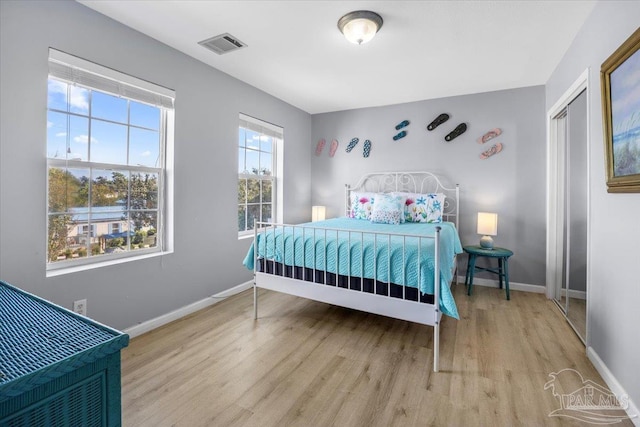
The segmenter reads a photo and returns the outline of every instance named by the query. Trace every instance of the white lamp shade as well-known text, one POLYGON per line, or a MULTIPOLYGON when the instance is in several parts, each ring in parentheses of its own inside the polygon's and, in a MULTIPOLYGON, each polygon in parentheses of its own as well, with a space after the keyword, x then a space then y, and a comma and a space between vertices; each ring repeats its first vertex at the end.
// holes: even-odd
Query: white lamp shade
POLYGON ((379 30, 383 23, 382 17, 374 12, 361 10, 348 13, 338 20, 338 27, 348 41, 355 44, 362 44, 371 40, 379 30))
POLYGON ((344 25, 343 31, 345 38, 352 43, 357 44, 361 44, 366 43, 374 37, 377 31, 377 26, 374 22, 367 19, 355 19, 344 25))
POLYGON ((326 208, 327 207, 318 205, 319 206, 312 206, 312 220, 313 222, 317 221, 321 221, 325 219, 326 212, 326 208))
POLYGON ((496 213, 478 212, 477 229, 477 233, 482 235, 489 236, 493 236, 497 235, 497 224, 498 216, 496 213))

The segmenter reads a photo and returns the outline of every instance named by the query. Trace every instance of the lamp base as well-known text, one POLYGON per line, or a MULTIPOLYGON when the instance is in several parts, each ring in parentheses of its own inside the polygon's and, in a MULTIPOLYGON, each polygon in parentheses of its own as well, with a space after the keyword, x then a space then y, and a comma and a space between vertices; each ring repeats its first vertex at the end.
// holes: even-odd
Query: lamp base
POLYGON ((484 249, 493 249, 493 243, 494 245, 493 239, 489 236, 483 236, 480 240, 480 246, 484 249))

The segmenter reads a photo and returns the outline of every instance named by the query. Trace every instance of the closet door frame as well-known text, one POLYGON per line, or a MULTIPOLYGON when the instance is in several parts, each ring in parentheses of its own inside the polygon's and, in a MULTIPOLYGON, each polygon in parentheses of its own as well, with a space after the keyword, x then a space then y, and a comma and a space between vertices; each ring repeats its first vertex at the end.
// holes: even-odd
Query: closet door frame
MULTIPOLYGON (((568 105, 584 91, 586 96, 587 112, 586 122, 587 130, 587 221, 587 272, 586 276, 587 302, 587 313, 585 339, 585 347, 589 348, 589 320, 591 269, 591 253, 590 249, 591 231, 591 205, 590 201, 591 179, 590 167, 591 163, 590 119, 589 68, 587 68, 574 82, 548 111, 546 116, 547 128, 547 216, 546 221, 547 229, 546 272, 546 297, 553 300, 555 290, 559 280, 561 284, 563 272, 563 250, 562 241, 563 237, 564 217, 557 214, 564 212, 560 202, 565 195, 560 185, 562 181, 566 168, 564 157, 559 151, 558 140, 558 123, 557 118, 568 105)), ((568 298, 568 289, 566 297, 568 298)))

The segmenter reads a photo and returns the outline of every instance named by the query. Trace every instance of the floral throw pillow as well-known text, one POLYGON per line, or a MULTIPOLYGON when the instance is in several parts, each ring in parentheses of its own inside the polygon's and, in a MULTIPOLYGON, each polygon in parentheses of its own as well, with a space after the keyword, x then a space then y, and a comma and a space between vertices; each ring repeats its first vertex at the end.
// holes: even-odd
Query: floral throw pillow
POLYGON ((409 194, 406 199, 404 213, 406 222, 438 223, 442 222, 442 212, 445 200, 445 195, 442 193, 431 193, 427 194, 409 194))
POLYGON ((390 194, 376 194, 370 220, 373 223, 396 224, 400 224, 404 213, 403 205, 405 200, 403 196, 390 194))
POLYGON ((364 193, 352 192, 351 195, 351 202, 350 200, 351 208, 349 214, 349 218, 370 220, 373 205, 375 197, 375 193, 364 193))

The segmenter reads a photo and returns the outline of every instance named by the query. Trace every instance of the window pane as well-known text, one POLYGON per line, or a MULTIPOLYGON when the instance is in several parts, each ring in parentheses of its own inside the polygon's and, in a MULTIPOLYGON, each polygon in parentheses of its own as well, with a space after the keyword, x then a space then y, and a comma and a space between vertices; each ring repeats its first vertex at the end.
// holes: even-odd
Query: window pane
POLYGON ((47 118, 47 158, 67 159, 67 121, 68 115, 66 114, 53 112, 49 111, 47 118))
POLYGON ((125 165, 127 161, 127 126, 110 123, 93 119, 91 123, 90 160, 94 162, 118 164, 125 165))
MULTIPOLYGON (((129 202, 131 210, 156 209, 158 206, 158 174, 154 173, 131 173, 131 193, 129 202)), ((139 223, 138 226, 142 226, 139 223)))
POLYGON ((263 175, 271 175, 272 173, 272 155, 267 153, 262 152, 260 155, 260 174, 263 175))
POLYGON ((239 147, 245 147, 245 144, 246 132, 245 128, 240 127, 239 130, 239 147))
POLYGON ((247 179, 247 203, 258 203, 260 200, 260 180, 256 179, 247 179))
POLYGON ((254 150, 259 150, 259 144, 260 134, 252 130, 246 129, 245 132, 245 143, 247 148, 256 149, 254 150))
POLYGON ((245 179, 239 179, 238 182, 238 203, 241 204, 245 204, 246 202, 247 188, 247 180, 245 179))
POLYGON ((75 113, 86 115, 89 113, 89 90, 78 86, 70 85, 69 88, 69 94, 68 99, 69 107, 69 111, 75 113))
POLYGON ((127 205, 128 181, 128 173, 124 172, 100 169, 94 169, 92 173, 92 178, 91 207, 105 207, 118 206, 120 210, 126 209, 127 205))
POLYGON ((271 204, 263 204, 262 207, 262 220, 266 222, 271 222, 273 221, 271 211, 272 213, 272 209, 271 204))
POLYGON ((246 229, 246 209, 244 205, 240 205, 238 208, 238 231, 245 231, 246 229))
MULTIPOLYGON (((99 239, 99 246, 100 250, 105 254, 111 254, 118 253, 127 252, 129 247, 131 237, 129 231, 121 231, 117 233, 113 233, 105 234, 101 235, 99 239)), ((94 256, 99 254, 94 248, 92 252, 94 256)))
POLYGON ((128 103, 127 99, 121 98, 97 91, 93 91, 91 101, 91 116, 121 123, 128 123, 128 103))
POLYGON ((272 181, 263 180, 261 181, 262 185, 262 202, 264 203, 268 203, 272 202, 272 181))
POLYGON ((247 208, 247 229, 253 229, 255 221, 260 221, 260 205, 248 205, 247 208))
POLYGON ((132 222, 134 225, 131 235, 131 249, 143 249, 157 246, 157 211, 137 211, 132 213, 132 222))
POLYGON ((238 151, 238 173, 245 173, 245 149, 241 147, 240 147, 238 151))
POLYGON ((67 83, 58 80, 52 79, 48 79, 48 100, 47 104, 48 108, 52 109, 56 109, 64 111, 67 111, 67 93, 68 87, 67 83))
POLYGON ((254 150, 246 149, 246 161, 245 170, 249 173, 254 174, 258 174, 260 169, 259 156, 259 152, 254 150))
MULTIPOLYGON (((128 220, 127 213, 124 207, 120 206, 99 206, 91 210, 91 232, 93 233, 93 237, 105 239, 120 237, 126 240, 128 226, 127 228, 128 220), (119 223, 119 231, 116 233, 109 227, 114 223, 119 223)), ((122 246, 118 244, 114 246, 122 246)))
POLYGON ((82 191, 88 181, 88 170, 67 170, 63 168, 56 168, 50 167, 48 173, 48 209, 49 213, 59 213, 68 212, 75 207, 87 207, 87 192, 82 191))
POLYGON ((75 116, 69 116, 70 135, 69 136, 69 149, 67 155, 68 159, 88 161, 89 139, 88 135, 89 133, 89 121, 87 118, 75 116))
POLYGON ((155 130, 160 130, 160 108, 133 101, 129 101, 130 105, 130 124, 155 130))
POLYGON ((272 145, 272 137, 271 137, 267 135, 262 135, 260 139, 261 144, 260 145, 260 150, 262 151, 269 152, 269 153, 273 152, 272 145))
POLYGON ((61 214, 57 215, 48 215, 48 249, 47 251, 49 263, 66 259, 66 252, 68 245, 68 241, 70 238, 70 231, 72 227, 72 220, 70 215, 66 214, 61 214))
POLYGON ((159 137, 159 132, 155 131, 144 130, 136 128, 130 128, 129 162, 130 165, 136 165, 152 167, 158 167, 160 162, 159 149, 160 142, 159 137))

